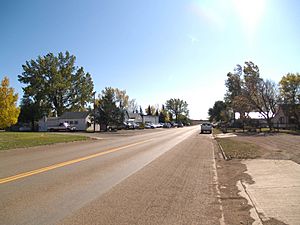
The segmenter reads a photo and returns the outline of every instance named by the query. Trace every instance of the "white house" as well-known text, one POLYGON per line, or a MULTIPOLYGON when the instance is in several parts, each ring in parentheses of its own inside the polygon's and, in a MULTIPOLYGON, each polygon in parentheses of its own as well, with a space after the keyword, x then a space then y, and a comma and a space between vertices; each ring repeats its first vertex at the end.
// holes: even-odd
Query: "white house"
MULTIPOLYGON (((92 131, 94 128, 92 121, 91 123, 91 118, 89 114, 89 112, 65 112, 62 116, 58 117, 45 117, 41 119, 38 123, 39 123, 39 130, 42 131, 47 131, 48 126, 54 126, 59 124, 60 123, 66 122, 70 124, 72 126, 76 127, 76 130, 81 131, 92 131)), ((95 126, 95 130, 98 131, 100 130, 100 127, 97 123, 95 126)))
POLYGON ((143 116, 139 113, 133 113, 126 111, 125 112, 125 117, 124 119, 126 123, 128 120, 133 120, 135 122, 139 123, 143 123, 143 116))
POLYGON ((134 122, 141 123, 149 123, 158 124, 159 122, 159 116, 148 115, 144 115, 139 113, 133 113, 126 111, 125 114, 125 122, 127 122, 129 120, 133 120, 134 122))
POLYGON ((143 123, 149 123, 158 124, 159 122, 159 116, 147 115, 145 115, 141 116, 143 117, 143 123))

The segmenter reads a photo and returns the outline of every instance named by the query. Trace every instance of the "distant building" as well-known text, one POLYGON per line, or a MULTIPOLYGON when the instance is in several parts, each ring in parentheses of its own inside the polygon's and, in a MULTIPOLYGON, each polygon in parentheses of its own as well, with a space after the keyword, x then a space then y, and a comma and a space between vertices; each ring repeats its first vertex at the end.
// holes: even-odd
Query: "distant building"
MULTIPOLYGON (((70 124, 72 126, 76 127, 76 130, 81 131, 92 131, 94 128, 92 121, 91 123, 91 118, 89 112, 66 112, 60 117, 44 117, 38 122, 39 126, 39 131, 47 131, 49 125, 50 126, 54 126, 59 124, 60 123, 66 122, 70 124)), ((100 130, 100 126, 96 124, 95 128, 96 132, 100 130)))
POLYGON ((125 122, 127 122, 129 120, 133 121, 137 123, 149 123, 158 124, 159 122, 159 116, 148 115, 144 115, 139 113, 134 113, 126 111, 125 114, 125 122))
POLYGON ((288 104, 280 104, 279 107, 278 111, 276 115, 273 119, 273 123, 275 127, 289 129, 294 128, 292 129, 297 128, 298 124, 300 124, 300 104, 296 105, 297 109, 296 111, 296 115, 295 115, 293 107, 296 107, 288 104), (297 120, 298 118, 298 122, 297 120))
POLYGON ((141 123, 143 122, 143 116, 139 113, 134 113, 126 111, 125 112, 125 122, 127 122, 129 120, 134 120, 134 122, 141 123))

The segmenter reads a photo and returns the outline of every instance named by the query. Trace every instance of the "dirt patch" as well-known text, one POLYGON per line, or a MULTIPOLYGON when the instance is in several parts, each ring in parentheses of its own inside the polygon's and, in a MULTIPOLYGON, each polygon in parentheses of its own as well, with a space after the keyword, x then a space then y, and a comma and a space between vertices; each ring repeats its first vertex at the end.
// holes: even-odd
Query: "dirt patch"
POLYGON ((256 145, 255 143, 251 143, 242 141, 235 138, 216 138, 217 142, 221 145, 228 159, 250 159, 259 158, 263 153, 263 151, 260 146, 256 145))
POLYGON ((266 159, 274 159, 291 160, 299 164, 300 164, 300 135, 282 134, 265 134, 263 135, 239 135, 233 139, 239 141, 245 142, 259 146, 262 154, 258 157, 266 159))
POLYGON ((253 183, 250 176, 244 173, 246 170, 246 165, 241 164, 240 160, 234 159, 235 160, 225 161, 220 158, 217 162, 217 169, 219 180, 219 185, 221 194, 221 198, 223 209, 224 216, 225 220, 225 224, 238 225, 249 225, 253 223, 254 219, 250 215, 250 211, 251 207, 248 203, 246 199, 245 199, 239 195, 239 191, 236 185, 238 181, 242 180, 251 183, 253 183))

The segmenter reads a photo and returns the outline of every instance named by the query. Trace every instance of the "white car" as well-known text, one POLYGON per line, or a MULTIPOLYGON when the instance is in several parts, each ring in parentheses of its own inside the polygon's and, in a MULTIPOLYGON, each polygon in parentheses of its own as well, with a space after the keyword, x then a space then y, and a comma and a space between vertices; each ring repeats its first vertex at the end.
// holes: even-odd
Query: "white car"
POLYGON ((201 134, 205 132, 212 133, 212 128, 213 128, 211 123, 202 123, 200 126, 200 128, 201 134))

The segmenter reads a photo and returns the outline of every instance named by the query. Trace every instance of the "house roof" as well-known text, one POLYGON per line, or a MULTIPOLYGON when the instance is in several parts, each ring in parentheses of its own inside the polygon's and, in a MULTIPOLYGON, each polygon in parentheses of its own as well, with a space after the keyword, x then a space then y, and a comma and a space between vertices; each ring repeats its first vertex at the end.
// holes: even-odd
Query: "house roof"
POLYGON ((89 114, 89 112, 87 111, 83 112, 67 112, 63 113, 63 115, 59 118, 62 119, 85 119, 89 114))
POLYGON ((141 115, 138 113, 126 112, 128 113, 128 117, 131 118, 139 118, 141 115))

